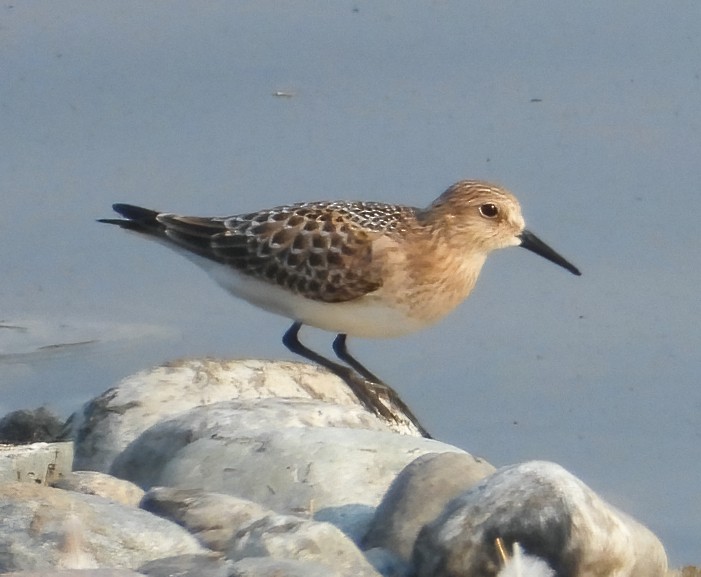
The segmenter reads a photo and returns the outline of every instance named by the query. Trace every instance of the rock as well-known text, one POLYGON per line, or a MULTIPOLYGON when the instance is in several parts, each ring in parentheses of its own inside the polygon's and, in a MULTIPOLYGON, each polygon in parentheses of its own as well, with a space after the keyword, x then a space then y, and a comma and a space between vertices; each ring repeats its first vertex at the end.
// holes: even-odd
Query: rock
MULTIPOLYGON (((203 491, 161 487, 153 489, 146 494, 142 502, 142 508, 170 519, 185 527, 207 547, 218 552, 227 553, 240 534, 249 531, 251 526, 269 523, 268 519, 275 516, 273 512, 265 509, 249 501, 222 494, 208 493, 203 491)), ((286 575, 315 575, 323 570, 323 575, 329 575, 329 569, 317 563, 287 560, 277 560, 264 556, 265 563, 243 564, 254 558, 245 558, 235 564, 234 575, 286 575)), ((387 551, 379 549, 364 553, 369 562, 380 573, 385 576, 404 577, 408 575, 409 566, 387 551)), ((140 571, 145 572, 143 566, 140 571)))
POLYGON ((40 442, 29 445, 0 445, 0 483, 27 482, 37 484, 46 484, 57 480, 71 472, 73 457, 73 442, 46 443, 40 442))
POLYGON ((110 475, 93 471, 74 471, 49 485, 60 489, 99 496, 126 505, 136 507, 138 506, 144 494, 143 489, 128 481, 114 477, 110 475))
POLYGON ((413 572, 411 565, 394 553, 386 549, 379 547, 364 550, 365 556, 378 573, 385 577, 410 577, 413 572))
POLYGON ((222 403, 195 408, 173 419, 154 426, 139 437, 114 463, 112 474, 132 481, 147 489, 155 485, 195 489, 232 495, 252 501, 277 512, 312 516, 318 520, 331 522, 359 541, 366 532, 376 506, 398 472, 417 456, 429 452, 461 452, 455 448, 436 441, 386 432, 344 428, 296 426, 314 418, 343 426, 347 422, 348 409, 316 401, 269 399, 246 403, 243 408, 236 403, 222 403))
POLYGON ((108 501, 93 495, 87 495, 28 483, 0 484, 0 510, 2 514, 2 530, 0 534, 0 571, 41 570, 48 568, 91 569, 99 567, 134 568, 152 559, 180 554, 204 552, 195 539, 183 529, 172 523, 141 510, 108 501))
MULTIPOLYGON (((291 429, 295 431, 307 426, 318 427, 369 428, 379 423, 358 407, 347 407, 318 401, 297 399, 262 399, 243 401, 226 401, 193 408, 169 420, 165 420, 148 429, 115 459, 110 471, 114 475, 131 480, 146 489, 156 485, 171 485, 162 479, 161 472, 175 455, 194 442, 201 439, 249 438, 253 431, 257 432, 269 429, 291 429)), ((386 430, 381 424, 379 429, 386 430)))
POLYGON ((35 571, 24 571, 7 573, 3 573, 1 577, 143 577, 143 573, 139 573, 126 569, 103 568, 87 569, 69 569, 59 570, 51 568, 35 571))
MULTIPOLYGON (((268 557, 253 557, 243 559, 233 564, 233 570, 228 577, 346 577, 346 576, 321 564, 307 561, 299 561, 284 559, 275 559, 268 557)), ((354 577, 350 575, 347 577, 354 577)))
POLYGON ((342 575, 357 577, 380 577, 351 540, 332 524, 306 520, 292 516, 271 514, 240 529, 231 544, 226 557, 235 561, 251 557, 268 557, 318 563, 342 575))
MULTIPOLYGON (((359 403, 343 381, 324 369, 303 363, 250 360, 228 361, 209 359, 176 361, 129 377, 87 404, 69 418, 70 437, 76 441, 75 469, 108 472, 115 457, 132 441, 148 428, 159 421, 197 406, 228 400, 248 400, 274 397, 283 398, 314 399, 348 407, 360 407, 359 403)), ((363 427, 373 421, 375 428, 391 429, 408 434, 419 435, 415 429, 405 424, 387 423, 374 415, 366 412, 363 427)))
POLYGON ((606 503, 578 479, 556 464, 544 462, 529 462, 500 469, 449 503, 439 518, 424 527, 417 538, 414 553, 414 564, 417 577, 459 577, 496 575, 501 564, 495 540, 500 537, 510 551, 514 543, 519 543, 525 553, 543 561, 560 576, 587 577, 594 575, 615 575, 619 577, 655 577, 666 574, 667 564, 663 546, 648 529, 606 503))
POLYGON ((213 554, 182 555, 153 560, 139 567, 139 573, 152 577, 228 577, 233 569, 233 563, 213 554))
POLYGON ((0 443, 17 444, 28 444, 40 442, 50 443, 63 440, 63 431, 64 423, 54 414, 44 407, 33 410, 19 410, 8 413, 0 420, 0 443))
POLYGON ((232 540, 241 527, 249 525, 252 521, 262 518, 271 513, 271 511, 253 502, 228 495, 208 492, 195 489, 191 490, 165 487, 151 489, 144 497, 141 504, 143 509, 168 519, 184 527, 204 545, 213 551, 226 552, 232 540))
POLYGON ((393 552, 406 562, 410 562, 416 537, 423 525, 435 519, 443 510, 448 502, 494 471, 494 467, 485 461, 465 453, 448 452, 425 454, 412 461, 395 479, 375 512, 370 529, 362 542, 365 548, 381 547, 393 552))

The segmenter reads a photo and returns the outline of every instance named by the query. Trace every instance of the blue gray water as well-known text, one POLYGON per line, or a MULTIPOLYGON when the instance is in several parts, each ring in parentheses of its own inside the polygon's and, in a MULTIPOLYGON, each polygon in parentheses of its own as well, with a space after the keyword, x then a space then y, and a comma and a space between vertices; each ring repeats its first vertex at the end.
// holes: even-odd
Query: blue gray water
MULTIPOLYGON (((558 461, 612 502, 646 523, 663 539, 674 565, 701 562, 700 327, 701 252, 697 225, 701 211, 701 5, 696 1, 546 2, 271 2, 34 1, 0 4, 0 268, 0 412, 45 403, 65 415, 124 376, 157 363, 182 356, 291 358, 279 340, 288 322, 232 299, 182 257, 94 220, 111 216, 110 204, 119 200, 182 213, 229 214, 300 200, 365 198, 424 206, 451 183, 464 177, 492 179, 512 189, 520 198, 529 227, 584 271, 580 279, 518 247, 492 256, 472 297, 443 323, 421 333, 392 341, 352 341, 354 353, 398 390, 433 434, 500 465, 536 458, 558 461)), ((329 345, 329 335, 308 331, 309 342, 320 349, 329 345)))

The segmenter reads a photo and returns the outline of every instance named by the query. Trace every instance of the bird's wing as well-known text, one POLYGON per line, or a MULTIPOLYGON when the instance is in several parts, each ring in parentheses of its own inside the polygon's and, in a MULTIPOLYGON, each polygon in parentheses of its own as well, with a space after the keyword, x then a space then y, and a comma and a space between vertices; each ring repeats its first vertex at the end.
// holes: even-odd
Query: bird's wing
POLYGON ((382 285, 381 271, 377 264, 372 262, 372 242, 379 234, 364 229, 339 212, 322 205, 294 205, 246 215, 232 217, 223 221, 224 231, 211 238, 212 249, 217 256, 238 270, 288 289, 304 297, 327 302, 341 302, 355 299, 378 289, 382 285))
POLYGON ((114 205, 114 209, 128 220, 108 219, 102 221, 167 240, 192 253, 229 266, 245 274, 282 287, 307 298, 327 302, 340 302, 352 300, 379 289, 382 284, 381 268, 372 261, 372 242, 381 232, 368 230, 356 223, 348 215, 333 209, 330 203, 317 203, 286 206, 239 216, 212 218, 180 216, 168 213, 159 213, 130 205, 114 205))

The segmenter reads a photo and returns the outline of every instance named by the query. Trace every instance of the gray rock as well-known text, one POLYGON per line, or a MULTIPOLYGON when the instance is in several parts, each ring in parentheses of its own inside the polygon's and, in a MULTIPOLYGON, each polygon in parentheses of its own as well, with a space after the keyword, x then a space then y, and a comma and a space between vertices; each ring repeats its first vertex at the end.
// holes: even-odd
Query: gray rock
POLYGON ((296 431, 303 427, 335 427, 388 430, 361 407, 349 407, 331 404, 316 400, 271 398, 242 401, 225 401, 192 408, 169 420, 165 420, 151 427, 133 442, 115 459, 111 469, 113 475, 131 480, 146 489, 156 485, 166 485, 161 478, 161 471, 182 449, 200 439, 249 438, 252 434, 269 429, 292 429, 296 431))
POLYGON ((13 411, 0 418, 0 443, 19 444, 28 444, 40 442, 51 443, 64 440, 63 435, 64 423, 53 413, 45 407, 40 407, 31 411, 26 409, 13 411))
POLYGON ((391 551, 380 547, 369 549, 364 551, 366 558, 375 569, 379 573, 384 577, 409 577, 413 574, 413 570, 410 564, 391 551))
POLYGON ((448 502, 494 471, 494 467, 485 461, 464 453, 449 452, 425 454, 417 458, 406 467, 393 482, 376 511, 370 529, 363 542, 364 547, 383 547, 393 552, 406 562, 411 560, 415 540, 423 525, 435 519, 443 510, 448 502))
MULTIPOLYGON (((250 557, 234 563, 232 572, 229 577, 346 577, 346 576, 321 564, 307 561, 299 561, 284 559, 275 559, 267 557, 259 558, 250 557)), ((354 577, 349 574, 348 577, 354 577)))
POLYGON ((198 555, 182 555, 153 560, 139 567, 139 572, 150 577, 228 577, 233 569, 233 563, 213 554, 205 555, 198 555))
POLYGON ((136 507, 138 506, 144 494, 143 489, 128 481, 106 474, 93 471, 75 471, 50 484, 55 488, 87 494, 97 495, 104 498, 118 502, 124 505, 136 507))
POLYGON ((268 416, 256 418, 259 413, 243 411, 257 425, 249 429, 242 427, 238 407, 226 403, 196 408, 170 421, 158 424, 147 431, 116 460, 112 473, 147 488, 152 485, 199 489, 241 497, 278 512, 306 516, 333 523, 358 541, 364 536, 376 506, 398 472, 417 456, 429 452, 461 452, 455 448, 436 441, 386 432, 344 428, 283 426, 288 422, 284 416, 290 410, 298 415, 292 420, 296 424, 304 421, 304 414, 327 413, 327 421, 339 407, 311 401, 287 401, 279 399, 253 403, 264 407, 263 416, 272 407, 278 407, 268 416))
POLYGON ((266 557, 318 563, 345 576, 362 577, 380 577, 352 541, 332 524, 305 520, 298 517, 272 514, 241 528, 235 537, 227 554, 228 559, 237 561, 250 557, 266 557))
POLYGON ((173 521, 184 527, 209 549, 226 553, 232 540, 241 527, 249 525, 252 521, 263 518, 272 512, 248 500, 223 494, 211 493, 196 489, 181 489, 165 487, 151 489, 144 497, 141 504, 143 509, 173 521))
POLYGON ((16 483, 0 485, 0 515, 2 519, 2 530, 0 534, 0 572, 7 571, 55 569, 92 569, 100 567, 135 568, 151 559, 180 554, 204 552, 195 539, 183 529, 172 523, 141 510, 105 500, 99 497, 31 484, 16 483))
MULTIPOLYGON (((176 361, 129 377, 87 404, 69 419, 70 435, 76 443, 75 469, 108 472, 113 460, 125 447, 145 430, 158 421, 194 407, 232 399, 247 400, 273 397, 311 399, 352 407, 359 406, 358 401, 341 379, 318 367, 301 363, 254 360, 228 361, 209 359, 176 361)), ((377 428, 387 428, 408 434, 419 435, 414 429, 406 424, 386 423, 375 416, 367 413, 365 422, 374 421, 377 428)))
POLYGON ((26 571, 3 573, 1 577, 144 577, 142 573, 138 573, 127 569, 109 568, 81 569, 67 569, 61 570, 59 569, 49 568, 36 571, 26 571))
POLYGON ((587 577, 594 575, 615 575, 619 577, 654 577, 666 574, 667 564, 663 546, 648 529, 606 503, 578 479, 556 464, 544 462, 530 462, 501 469, 452 501, 438 519, 424 527, 416 540, 414 562, 417 577, 459 577, 496 575, 500 566, 495 540, 501 537, 509 550, 514 542, 518 542, 526 554, 540 558, 560 575, 587 577))
POLYGON ((62 442, 50 443, 40 442, 27 445, 0 445, 0 483, 27 482, 35 484, 46 484, 56 480, 70 473, 73 460, 73 442, 62 442))

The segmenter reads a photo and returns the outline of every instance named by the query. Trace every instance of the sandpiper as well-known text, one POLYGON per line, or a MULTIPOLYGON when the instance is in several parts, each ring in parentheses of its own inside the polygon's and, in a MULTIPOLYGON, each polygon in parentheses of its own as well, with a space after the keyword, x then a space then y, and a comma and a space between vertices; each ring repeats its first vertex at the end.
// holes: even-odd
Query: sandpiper
POLYGON ((483 181, 467 180, 456 183, 425 208, 372 202, 326 201, 299 203, 228 217, 194 217, 165 213, 126 204, 115 204, 112 208, 124 218, 101 220, 151 237, 180 252, 206 270, 223 288, 255 305, 294 320, 282 341, 292 351, 327 368, 345 380, 364 404, 378 415, 394 419, 395 413, 382 402, 381 396, 407 415, 424 437, 429 435, 394 392, 347 351, 346 336, 377 338, 398 336, 421 329, 443 318, 471 293, 487 255, 494 250, 511 246, 522 246, 578 275, 580 271, 527 229, 517 199, 505 189, 483 181), (314 326, 337 334, 332 346, 342 365, 306 348, 297 338, 301 325, 314 326))

